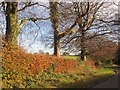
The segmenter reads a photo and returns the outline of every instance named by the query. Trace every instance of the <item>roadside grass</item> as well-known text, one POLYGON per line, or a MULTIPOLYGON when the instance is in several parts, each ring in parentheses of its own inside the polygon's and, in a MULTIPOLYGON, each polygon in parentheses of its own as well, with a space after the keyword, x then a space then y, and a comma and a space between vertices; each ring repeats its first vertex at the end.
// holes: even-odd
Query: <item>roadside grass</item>
POLYGON ((69 80, 70 79, 69 81, 71 80, 71 82, 67 82, 62 83, 60 86, 60 87, 65 88, 90 88, 97 84, 98 83, 102 82, 108 79, 114 75, 114 73, 111 69, 107 69, 101 68, 103 69, 96 70, 95 72, 87 73, 89 72, 84 72, 84 74, 78 73, 80 74, 74 74, 73 73, 72 78, 70 76, 69 80))
MULTIPOLYGON (((28 75, 22 77, 22 75, 20 76, 21 78, 17 78, 16 83, 14 79, 13 80, 9 80, 9 81, 8 85, 14 85, 19 88, 89 88, 97 84, 98 83, 99 83, 108 79, 114 75, 114 73, 112 69, 107 68, 95 69, 88 67, 84 68, 84 69, 71 72, 67 73, 58 73, 50 72, 46 71, 40 72, 38 74, 31 76, 26 76, 28 75), (24 80, 23 78, 24 77, 24 80)), ((9 87, 10 87, 10 86, 6 86, 9 87)), ((3 82, 5 82, 4 80, 3 82)))
POLYGON ((50 72, 41 72, 38 74, 32 77, 28 77, 26 81, 25 79, 24 85, 25 83, 24 87, 22 84, 21 87, 18 83, 18 86, 16 83, 16 87, 25 88, 89 88, 109 78, 113 75, 114 75, 114 72, 110 69, 105 69, 104 68, 94 71, 92 71, 88 73, 88 70, 86 73, 86 71, 79 72, 72 74, 74 73, 60 73, 56 74, 52 72, 48 73, 50 72), (82 73, 84 72, 84 74, 82 73))
POLYGON ((72 56, 62 56, 63 58, 73 60, 80 60, 80 57, 78 56, 74 56, 70 55, 72 56))
POLYGON ((108 68, 99 68, 94 65, 94 61, 90 60, 88 60, 85 62, 80 62, 74 58, 72 57, 74 59, 58 58, 53 56, 37 55, 29 54, 20 50, 14 50, 10 48, 9 51, 5 47, 5 50, 3 47, 2 58, 2 75, 0 75, 1 78, 2 76, 2 88, 11 88, 15 87, 20 88, 85 88, 90 87, 103 80, 107 79, 113 75, 114 75, 114 71, 112 69, 108 68))

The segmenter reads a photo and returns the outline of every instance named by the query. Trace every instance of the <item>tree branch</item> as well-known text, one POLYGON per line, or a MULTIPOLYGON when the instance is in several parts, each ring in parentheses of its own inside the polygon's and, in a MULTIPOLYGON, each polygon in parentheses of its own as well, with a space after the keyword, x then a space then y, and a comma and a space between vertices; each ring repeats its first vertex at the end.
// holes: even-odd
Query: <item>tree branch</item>
POLYGON ((96 18, 90 18, 88 22, 84 27, 84 30, 86 30, 90 27, 88 26, 91 26, 93 22, 95 19, 96 18))
POLYGON ((22 8, 17 11, 21 11, 27 8, 28 7, 30 7, 39 3, 37 2, 32 4, 30 3, 27 5, 26 5, 22 8))
POLYGON ((111 32, 104 32, 106 33, 95 34, 92 36, 87 38, 87 40, 90 39, 95 38, 93 37, 104 35, 113 33, 111 32))
POLYGON ((90 2, 88 2, 87 9, 85 13, 84 13, 79 17, 84 17, 88 12, 89 14, 90 6, 90 2))
POLYGON ((28 21, 33 21, 34 22, 38 20, 47 20, 51 18, 49 17, 45 18, 26 18, 22 20, 21 21, 19 25, 19 29, 20 28, 28 21))
POLYGON ((68 30, 63 32, 61 33, 60 33, 58 37, 61 38, 69 34, 71 34, 75 31, 71 30, 76 26, 78 19, 76 19, 74 23, 72 24, 74 25, 70 25, 72 26, 68 29, 66 29, 68 30))
POLYGON ((116 20, 106 21, 102 19, 95 19, 105 23, 112 23, 112 22, 116 23, 120 23, 120 21, 118 20, 116 20))
POLYGON ((50 8, 46 6, 41 4, 38 4, 38 5, 46 8, 48 9, 50 8))

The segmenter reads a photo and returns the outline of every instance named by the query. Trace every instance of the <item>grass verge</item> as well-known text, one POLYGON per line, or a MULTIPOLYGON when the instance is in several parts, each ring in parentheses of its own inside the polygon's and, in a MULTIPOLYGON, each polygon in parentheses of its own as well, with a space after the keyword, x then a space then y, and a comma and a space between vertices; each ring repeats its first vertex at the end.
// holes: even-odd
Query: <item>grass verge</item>
POLYGON ((92 60, 88 60, 85 62, 80 62, 77 60, 70 60, 62 58, 59 58, 51 56, 37 55, 29 54, 17 49, 18 50, 14 50, 10 48, 9 50, 5 48, 4 50, 3 48, 2 57, 3 61, 2 64, 2 68, 3 72, 1 78, 2 76, 2 87, 5 88, 11 88, 15 87, 22 88, 85 88, 90 87, 98 82, 102 80, 104 80, 114 75, 114 71, 112 69, 108 68, 97 68, 94 66, 94 62, 92 60))
POLYGON ((62 56, 63 58, 73 60, 80 60, 80 56, 62 56))

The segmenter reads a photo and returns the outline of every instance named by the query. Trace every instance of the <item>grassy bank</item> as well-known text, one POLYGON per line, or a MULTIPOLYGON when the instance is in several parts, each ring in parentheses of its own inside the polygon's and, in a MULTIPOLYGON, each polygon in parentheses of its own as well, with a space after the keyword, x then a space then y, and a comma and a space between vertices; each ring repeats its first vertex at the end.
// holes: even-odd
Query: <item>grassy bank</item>
POLYGON ((102 69, 104 68, 97 70, 93 72, 92 71, 88 73, 89 72, 82 71, 82 74, 81 72, 77 73, 79 72, 72 74, 74 73, 61 73, 57 74, 53 73, 48 73, 46 72, 40 73, 37 75, 29 82, 27 82, 27 87, 26 88, 34 87, 37 88, 88 88, 107 79, 111 77, 114 73, 112 70, 108 69, 102 69), (29 86, 28 84, 29 83, 29 86))
POLYGON ((106 68, 99 68, 95 67, 94 63, 92 60, 88 60, 85 62, 79 62, 79 60, 72 60, 64 58, 58 58, 53 56, 39 55, 39 54, 37 55, 29 54, 20 50, 16 49, 18 50, 9 49, 9 52, 7 49, 3 49, 2 56, 3 60, 2 64, 3 68, 2 79, 2 87, 5 88, 13 88, 14 86, 20 88, 84 88, 89 87, 103 80, 108 78, 114 74, 114 72, 112 69, 106 68))
POLYGON ((61 56, 64 58, 72 60, 80 60, 80 56, 74 56, 70 55, 72 56, 61 56))

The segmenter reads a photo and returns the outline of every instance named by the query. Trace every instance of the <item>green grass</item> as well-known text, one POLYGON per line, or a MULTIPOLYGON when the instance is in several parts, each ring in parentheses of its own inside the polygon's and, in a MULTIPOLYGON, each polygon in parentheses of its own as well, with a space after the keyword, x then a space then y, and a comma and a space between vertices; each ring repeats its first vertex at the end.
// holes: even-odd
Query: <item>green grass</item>
POLYGON ((63 58, 75 60, 79 60, 81 58, 78 56, 62 56, 63 58))
POLYGON ((32 77, 26 77, 24 82, 23 80, 21 84, 19 84, 15 83, 15 86, 19 88, 88 88, 95 85, 96 84, 102 82, 102 81, 107 79, 111 77, 114 73, 112 69, 106 68, 102 68, 98 70, 91 70, 91 68, 87 69, 89 68, 85 68, 82 72, 80 71, 73 73, 60 73, 56 74, 52 72, 41 72, 36 75, 32 77), (85 70, 86 69, 88 70, 85 70))
POLYGON ((87 72, 85 69, 85 72, 83 69, 82 73, 81 72, 73 73, 61 73, 57 74, 53 73, 48 73, 46 72, 40 73, 35 77, 34 78, 32 81, 33 82, 28 82, 31 83, 30 86, 28 86, 28 88, 30 87, 34 87, 32 86, 31 86, 32 84, 37 87, 42 88, 40 87, 45 88, 87 88, 95 85, 96 84, 101 82, 111 77, 114 73, 112 69, 107 68, 103 68, 95 71, 90 71, 90 73, 88 69, 87 72), (34 82, 38 82, 37 84, 34 82), (82 74, 83 72, 85 73, 83 74, 82 74))

